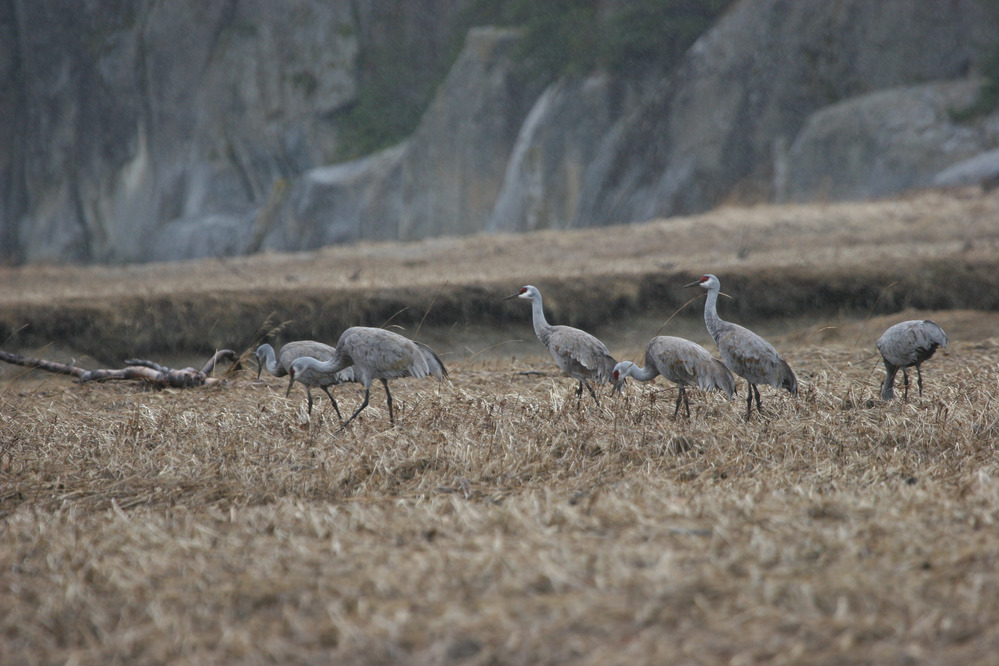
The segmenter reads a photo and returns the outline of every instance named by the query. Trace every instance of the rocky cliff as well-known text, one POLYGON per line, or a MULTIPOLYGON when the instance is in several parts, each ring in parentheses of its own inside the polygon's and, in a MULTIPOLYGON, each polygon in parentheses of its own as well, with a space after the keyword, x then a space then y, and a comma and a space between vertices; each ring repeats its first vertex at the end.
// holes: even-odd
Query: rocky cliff
MULTIPOLYGON (((421 70, 436 66, 462 0, 271 3, 264 0, 201 2, 0 0, 0 262, 68 261, 128 262, 239 254, 264 249, 298 250, 362 239, 414 239, 437 235, 605 225, 704 210, 722 202, 878 197, 979 172, 999 143, 999 113, 986 114, 958 124, 952 111, 975 100, 986 55, 999 44, 999 14, 988 0, 740 0, 689 50, 676 70, 663 77, 603 72, 560 79, 542 90, 515 76, 517 30, 475 28, 409 140, 355 161, 336 163, 344 113, 358 103, 358 90, 392 48, 421 70)), ((416 81, 394 103, 417 104, 422 93, 416 81)))
MULTIPOLYGON (((986 3, 973 0, 948 2, 836 0, 747 0, 739 3, 691 49, 678 72, 646 100, 640 110, 621 120, 607 146, 590 167, 576 225, 604 224, 608 219, 638 219, 699 211, 729 199, 771 199, 775 183, 783 189, 785 174, 803 165, 784 162, 784 152, 813 115, 833 105, 877 91, 933 82, 959 80, 975 70, 987 48, 995 48, 996 11, 986 3)), ((921 165, 925 145, 900 166, 910 177, 882 176, 895 181, 890 188, 879 184, 834 188, 840 198, 891 193, 926 181, 916 172, 940 165, 921 165)), ((870 126, 905 122, 899 113, 904 108, 883 107, 881 118, 867 117, 870 126)), ((826 154, 816 154, 808 169, 823 172, 835 180, 845 174, 830 169, 826 154)), ((857 140, 856 127, 842 127, 837 140, 857 140)), ((937 124, 950 124, 948 117, 936 117, 937 124)), ((801 191, 783 194, 802 200, 801 191)))
MULTIPOLYGON (((418 63, 435 61, 462 0, 369 0, 350 2, 239 0, 200 1, 103 0, 87 4, 68 0, 0 0, 0 261, 135 261, 244 252, 252 240, 255 220, 283 183, 331 162, 338 148, 337 116, 357 102, 359 81, 376 67, 360 62, 365 53, 391 50, 418 63)), ((412 82, 408 89, 419 92, 421 82, 412 82)))

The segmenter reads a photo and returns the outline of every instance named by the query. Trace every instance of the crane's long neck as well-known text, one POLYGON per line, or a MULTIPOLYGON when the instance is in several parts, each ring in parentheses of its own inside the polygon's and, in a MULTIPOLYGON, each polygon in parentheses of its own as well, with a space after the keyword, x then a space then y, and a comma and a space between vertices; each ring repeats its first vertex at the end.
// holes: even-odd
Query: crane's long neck
POLYGON ((629 363, 629 365, 625 367, 626 374, 641 382, 647 382, 659 375, 659 373, 652 364, 647 363, 645 367, 640 367, 633 363, 629 363))
POLYGON ((305 367, 314 372, 325 374, 334 374, 344 369, 352 364, 350 359, 341 354, 337 353, 330 361, 321 361, 313 357, 300 357, 305 367))
POLYGON ((268 347, 263 349, 262 353, 263 357, 263 365, 271 375, 280 376, 286 373, 287 368, 279 368, 275 352, 272 348, 268 347))
POLYGON ((538 297, 532 299, 532 307, 533 325, 538 338, 547 345, 547 341, 550 336, 551 326, 546 320, 543 309, 542 297, 539 294, 538 297))
POLYGON ((267 370, 273 375, 287 374, 287 369, 280 365, 273 350, 268 350, 266 360, 267 370))
POLYGON ((720 319, 717 313, 717 303, 719 292, 719 288, 711 288, 708 291, 704 308, 704 319, 706 327, 716 343, 721 332, 726 322, 720 319))

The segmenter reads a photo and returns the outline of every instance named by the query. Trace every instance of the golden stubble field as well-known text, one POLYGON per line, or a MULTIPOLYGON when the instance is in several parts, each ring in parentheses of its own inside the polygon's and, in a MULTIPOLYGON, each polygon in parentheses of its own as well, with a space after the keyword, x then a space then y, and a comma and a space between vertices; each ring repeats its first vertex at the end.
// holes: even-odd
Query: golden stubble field
MULTIPOLYGON (((74 384, 69 378, 4 365, 0 393, 0 662, 11 663, 659 664, 664 663, 991 663, 999 652, 999 342, 996 313, 968 307, 935 311, 884 311, 886 297, 869 306, 755 321, 796 369, 800 397, 763 388, 764 416, 744 421, 745 383, 735 401, 691 390, 692 419, 672 419, 675 386, 629 382, 623 397, 576 400, 574 381, 559 376, 530 329, 527 303, 510 301, 510 323, 477 324, 473 311, 454 326, 428 315, 426 328, 403 326, 442 352, 451 379, 393 381, 398 425, 390 429, 382 389, 376 383, 368 410, 344 433, 322 393, 309 419, 300 387, 284 397, 285 379, 256 379, 252 362, 228 372, 224 386, 156 391, 136 382, 74 384), (876 399, 882 374, 872 343, 889 323, 928 314, 946 329, 953 343, 923 366, 925 393, 885 405, 876 399)), ((347 249, 158 267, 4 269, 0 310, 56 319, 68 301, 194 295, 211 303, 212 282, 231 307, 256 302, 265 273, 282 276, 280 288, 323 280, 358 295, 404 283, 421 315, 437 294, 471 283, 490 302, 527 282, 549 284, 554 323, 587 288, 605 302, 607 279, 627 296, 629 271, 714 271, 734 298, 720 302, 721 316, 738 321, 748 302, 781 297, 748 291, 740 278, 757 269, 842 282, 867 279, 870 255, 884 272, 897 264, 899 285, 911 284, 923 266, 991 266, 996 247, 997 196, 968 192, 845 206, 732 209, 676 221, 691 253, 649 251, 650 234, 665 234, 661 223, 624 229, 361 247, 361 274, 321 274, 319 258, 346 265, 347 249), (756 247, 701 255, 741 218, 744 237, 773 239, 756 247), (524 252, 494 267, 483 252, 514 243, 524 252), (815 244, 824 220, 850 227, 815 244), (744 231, 791 224, 801 227, 775 236, 744 231), (901 240, 878 225, 880 221, 907 232, 901 240), (530 252, 544 238, 544 256, 530 252)), ((619 359, 635 360, 672 311, 639 316, 626 304, 598 327, 619 359)), ((699 300, 662 329, 710 345, 697 316, 699 300)), ((16 333, 1 347, 60 355, 80 348, 61 339, 18 347, 16 333)), ((93 311, 87 325, 98 341, 118 330, 93 311)), ((355 384, 335 389, 342 409, 360 404, 355 384)))

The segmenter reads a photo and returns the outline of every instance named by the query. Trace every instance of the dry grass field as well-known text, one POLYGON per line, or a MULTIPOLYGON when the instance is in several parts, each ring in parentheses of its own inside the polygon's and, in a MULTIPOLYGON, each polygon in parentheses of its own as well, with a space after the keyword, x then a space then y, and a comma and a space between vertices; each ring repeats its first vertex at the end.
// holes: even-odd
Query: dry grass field
MULTIPOLYGON (((673 664, 998 663, 999 645, 999 192, 931 192, 883 203, 723 209, 702 216, 610 229, 333 248, 311 253, 147 266, 0 268, 0 348, 94 367, 118 365, 127 354, 201 364, 218 345, 248 353, 273 326, 280 341, 309 336, 333 343, 346 324, 394 325, 441 351, 451 378, 393 381, 397 426, 390 428, 382 387, 374 385, 369 408, 343 433, 323 394, 309 419, 300 386, 285 398, 285 379, 256 378, 253 362, 223 370, 227 381, 215 387, 155 390, 137 382, 74 383, 68 378, 3 364, 0 380, 0 663, 673 664), (589 324, 621 359, 640 361, 645 342, 661 330, 709 345, 697 300, 669 319, 696 292, 678 287, 706 270, 722 279, 721 315, 765 332, 796 371, 800 395, 762 388, 765 415, 744 421, 745 382, 735 400, 691 390, 692 418, 673 420, 674 385, 629 382, 622 397, 576 400, 575 382, 559 375, 531 330, 527 303, 498 300, 528 282, 542 287, 553 323, 589 324), (885 404, 876 399, 883 374, 873 343, 887 324, 932 315, 953 342, 923 366, 924 394, 885 404)), ((335 389, 342 410, 360 404, 356 384, 335 389)))

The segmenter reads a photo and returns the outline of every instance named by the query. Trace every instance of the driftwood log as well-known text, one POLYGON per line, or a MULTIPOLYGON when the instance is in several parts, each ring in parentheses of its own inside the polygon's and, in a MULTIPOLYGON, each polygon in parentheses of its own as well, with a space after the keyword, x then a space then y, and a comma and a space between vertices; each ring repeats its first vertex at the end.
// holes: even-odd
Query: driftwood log
POLYGON ((124 369, 100 369, 88 370, 72 364, 65 364, 47 360, 23 356, 0 350, 0 360, 9 363, 76 377, 79 382, 111 380, 142 380, 160 387, 173 387, 182 388, 200 386, 210 386, 222 381, 221 378, 208 376, 219 361, 236 359, 237 354, 232 350, 217 351, 200 371, 190 367, 182 369, 172 369, 147 360, 135 359, 126 360, 124 369))

